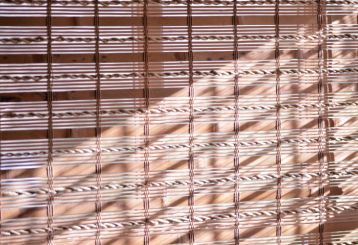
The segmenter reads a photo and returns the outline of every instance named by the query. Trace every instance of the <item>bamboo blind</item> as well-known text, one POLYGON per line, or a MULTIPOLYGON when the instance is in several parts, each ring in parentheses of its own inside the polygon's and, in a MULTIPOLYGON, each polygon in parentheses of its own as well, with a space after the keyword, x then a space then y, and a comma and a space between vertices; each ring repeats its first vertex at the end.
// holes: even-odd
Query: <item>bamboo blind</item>
POLYGON ((358 244, 358 172, 357 151, 358 45, 358 0, 0 0, 0 59, 1 201, 1 244, 268 244, 358 244))

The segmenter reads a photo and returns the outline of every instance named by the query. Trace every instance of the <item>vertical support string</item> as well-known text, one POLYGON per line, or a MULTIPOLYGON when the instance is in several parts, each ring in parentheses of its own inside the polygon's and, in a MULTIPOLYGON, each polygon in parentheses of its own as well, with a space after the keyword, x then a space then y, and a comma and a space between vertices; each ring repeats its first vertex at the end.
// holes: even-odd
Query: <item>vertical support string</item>
POLYGON ((281 172, 281 124, 280 111, 281 107, 280 96, 281 92, 280 81, 281 76, 280 63, 280 44, 279 40, 280 36, 280 0, 275 0, 275 13, 274 17, 275 31, 275 50, 276 86, 275 90, 276 94, 276 124, 275 122, 276 138, 277 143, 276 146, 276 165, 277 179, 276 202, 276 209, 277 215, 276 226, 276 230, 277 244, 281 244, 281 235, 282 231, 281 222, 281 198, 282 194, 281 185, 282 183, 281 172))
POLYGON ((193 26, 192 21, 192 0, 187 0, 187 8, 188 42, 188 57, 189 79, 189 110, 190 108, 189 117, 189 158, 188 163, 190 184, 189 185, 189 195, 188 199, 189 211, 189 232, 188 236, 190 244, 194 244, 195 240, 194 212, 194 161, 193 142, 194 144, 194 97, 195 93, 194 89, 193 70, 193 49, 192 30, 193 26))
POLYGON ((324 238, 324 211, 325 199, 324 195, 325 191, 324 186, 324 166, 325 162, 324 137, 324 119, 323 117, 324 113, 323 106, 324 102, 323 77, 323 54, 322 29, 323 21, 322 8, 323 0, 317 0, 317 18, 318 40, 317 54, 318 62, 318 71, 319 69, 318 78, 317 90, 318 94, 318 130, 318 150, 319 172, 319 187, 318 191, 319 201, 319 239, 320 245, 324 244, 323 240, 324 238))
POLYGON ((3 193, 2 192, 2 185, 3 169, 2 165, 3 159, 1 155, 2 153, 2 120, 2 116, 3 110, 2 112, 2 107, 0 107, 0 234, 2 234, 3 228, 2 230, 3 225, 2 218, 3 207, 2 200, 3 193))
POLYGON ((53 129, 53 93, 52 88, 53 84, 52 63, 53 63, 52 58, 52 0, 47 0, 47 14, 46 18, 47 34, 47 96, 48 118, 48 129, 47 133, 48 143, 47 169, 46 170, 48 186, 49 191, 48 195, 47 208, 47 222, 48 234, 47 238, 48 244, 53 244, 54 235, 53 226, 53 217, 54 213, 53 204, 54 199, 53 174, 53 140, 54 136, 53 129))
POLYGON ((96 214, 96 226, 97 228, 96 233, 95 244, 97 245, 101 244, 101 214, 102 210, 101 191, 101 176, 102 172, 101 153, 101 134, 102 136, 101 129, 101 89, 100 66, 100 54, 99 39, 100 35, 99 24, 100 26, 99 19, 99 7, 98 0, 95 0, 94 13, 95 38, 95 58, 96 80, 96 90, 95 94, 96 102, 96 127, 95 131, 96 137, 96 163, 95 167, 96 177, 96 183, 97 187, 96 196, 95 208, 96 214))
POLYGON ((235 179, 234 194, 235 216, 235 224, 234 233, 235 245, 239 244, 240 236, 239 220, 240 204, 240 191, 239 187, 240 167, 240 158, 239 153, 240 155, 239 140, 240 126, 239 117, 240 113, 239 112, 239 98, 240 94, 239 79, 239 65, 238 60, 239 62, 238 41, 238 17, 237 0, 234 0, 233 5, 233 17, 234 47, 233 57, 234 63, 234 71, 235 75, 234 80, 234 92, 235 102, 234 125, 235 142, 234 157, 234 165, 235 179))
POLYGON ((144 210, 145 225, 144 232, 144 243, 145 245, 149 244, 150 240, 149 222, 150 220, 149 210, 150 206, 149 193, 149 183, 150 179, 149 176, 150 166, 149 157, 150 151, 149 153, 150 139, 149 140, 150 132, 150 117, 149 113, 150 105, 150 93, 148 72, 149 72, 148 44, 148 0, 144 0, 143 7, 143 23, 144 45, 143 59, 144 63, 144 86, 145 108, 146 108, 144 120, 144 144, 145 148, 144 153, 144 198, 143 202, 144 210))
MULTIPOLYGON (((3 224, 2 219, 2 209, 3 211, 2 204, 2 195, 3 197, 2 188, 2 178, 3 174, 2 169, 2 156, 0 155, 0 234, 2 234, 2 228, 3 224)), ((3 154, 2 153, 2 110, 0 107, 0 154, 3 154)))

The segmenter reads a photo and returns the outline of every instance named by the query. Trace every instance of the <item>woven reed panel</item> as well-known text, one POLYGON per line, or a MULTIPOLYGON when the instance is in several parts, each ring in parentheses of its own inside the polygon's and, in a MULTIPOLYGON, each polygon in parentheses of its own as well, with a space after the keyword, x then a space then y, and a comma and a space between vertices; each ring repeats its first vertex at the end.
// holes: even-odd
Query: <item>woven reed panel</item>
POLYGON ((357 148, 358 48, 358 0, 56 0, 0 0, 0 19, 1 199, 1 244, 254 244, 356 244, 358 240, 357 148))

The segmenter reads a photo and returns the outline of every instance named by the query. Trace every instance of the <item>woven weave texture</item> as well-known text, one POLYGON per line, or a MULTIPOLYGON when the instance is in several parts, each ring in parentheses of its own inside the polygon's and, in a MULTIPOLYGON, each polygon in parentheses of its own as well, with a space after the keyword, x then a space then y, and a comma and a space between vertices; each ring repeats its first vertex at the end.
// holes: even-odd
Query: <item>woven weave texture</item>
POLYGON ((0 0, 0 193, 1 244, 111 244, 116 245, 209 244, 288 244, 358 244, 358 162, 357 150, 358 122, 358 0, 0 0))

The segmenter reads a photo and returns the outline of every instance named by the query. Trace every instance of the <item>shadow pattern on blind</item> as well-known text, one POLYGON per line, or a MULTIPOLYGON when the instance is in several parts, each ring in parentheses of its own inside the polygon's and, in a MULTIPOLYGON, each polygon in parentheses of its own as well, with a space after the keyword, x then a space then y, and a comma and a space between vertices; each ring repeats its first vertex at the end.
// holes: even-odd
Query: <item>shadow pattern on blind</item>
POLYGON ((357 145, 358 67, 358 0, 77 0, 0 0, 0 131, 1 177, 0 182, 1 244, 277 244, 356 244, 358 240, 357 145))

